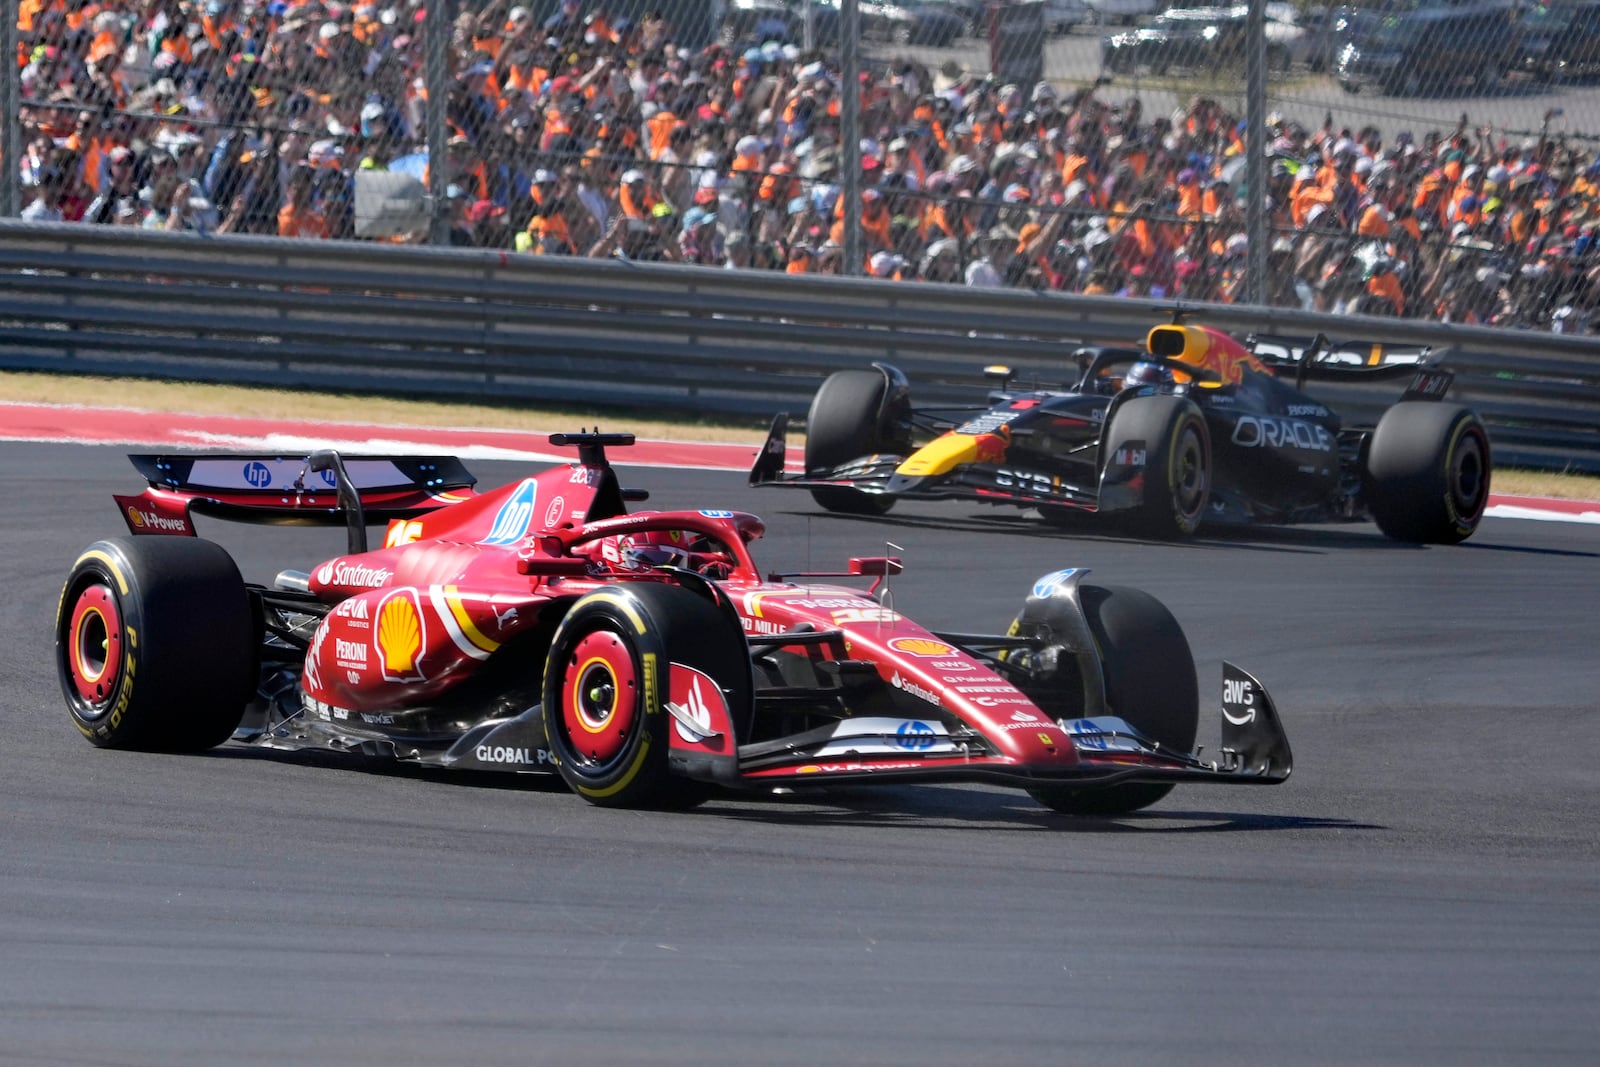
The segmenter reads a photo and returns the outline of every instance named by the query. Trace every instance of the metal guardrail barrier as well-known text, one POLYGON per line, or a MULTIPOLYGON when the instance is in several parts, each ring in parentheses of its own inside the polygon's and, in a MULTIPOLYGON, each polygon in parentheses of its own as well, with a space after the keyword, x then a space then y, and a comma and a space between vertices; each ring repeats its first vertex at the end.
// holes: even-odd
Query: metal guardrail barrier
MULTIPOLYGON (((492 251, 306 242, 267 238, 218 238, 66 225, 0 223, 0 367, 491 400, 627 407, 759 417, 780 409, 804 411, 823 375, 882 359, 907 372, 919 404, 968 403, 981 393, 983 364, 1004 360, 1022 381, 1060 382, 1073 374, 1068 356, 1079 344, 1133 341, 1174 310, 1169 302, 751 272, 605 260, 521 256, 492 251)), ((1434 346, 1457 373, 1457 390, 1485 418, 1502 465, 1600 473, 1600 339, 1230 305, 1194 307, 1195 316, 1228 331, 1434 346)), ((1374 418, 1402 389, 1390 382, 1317 384, 1312 390, 1356 425, 1374 418)))

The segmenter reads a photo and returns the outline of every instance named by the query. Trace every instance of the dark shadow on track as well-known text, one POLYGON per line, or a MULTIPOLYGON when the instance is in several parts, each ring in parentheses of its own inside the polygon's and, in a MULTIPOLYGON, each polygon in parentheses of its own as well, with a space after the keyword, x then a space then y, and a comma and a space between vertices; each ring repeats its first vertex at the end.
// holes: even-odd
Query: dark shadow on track
POLYGON ((888 516, 850 516, 823 512, 783 511, 785 515, 836 522, 849 522, 891 529, 917 529, 1062 540, 1146 545, 1151 547, 1202 550, 1238 550, 1300 554, 1312 554, 1379 549, 1421 552, 1432 547, 1393 541, 1383 536, 1370 524, 1352 523, 1352 530, 1270 525, 1206 528, 1196 536, 1180 540, 1153 540, 1121 532, 1106 520, 1087 515, 1081 521, 1048 523, 1020 512, 1003 515, 938 516, 895 513, 888 516))
POLYGON ((1600 558, 1600 551, 1578 551, 1574 550, 1468 541, 1459 547, 1470 549, 1563 558, 1600 558))
POLYGON ((461 770, 426 766, 374 756, 330 750, 291 750, 269 749, 226 744, 208 752, 174 758, 257 760, 409 780, 428 781, 447 786, 548 793, 568 793, 567 787, 557 774, 461 770))
POLYGON ((966 823, 990 833, 999 830, 1038 832, 1109 833, 1199 833, 1302 830, 1386 830, 1384 826, 1333 818, 1157 808, 1114 817, 1067 816, 1039 806, 1024 794, 932 786, 899 786, 879 791, 854 788, 771 797, 730 794, 705 809, 706 814, 776 825, 924 828, 947 828, 966 823))
MULTIPOLYGON (((1115 817, 1068 816, 1045 809, 1023 793, 926 785, 899 785, 876 789, 850 787, 777 795, 728 791, 714 795, 692 817, 729 819, 770 825, 920 828, 948 828, 965 824, 986 830, 1092 833, 1200 833, 1302 830, 1384 830, 1383 826, 1340 819, 1202 810, 1152 809, 1115 817)), ((207 753, 182 758, 257 760, 431 783, 441 788, 465 788, 571 796, 564 782, 556 774, 521 774, 442 769, 335 751, 292 751, 224 746, 207 753)))

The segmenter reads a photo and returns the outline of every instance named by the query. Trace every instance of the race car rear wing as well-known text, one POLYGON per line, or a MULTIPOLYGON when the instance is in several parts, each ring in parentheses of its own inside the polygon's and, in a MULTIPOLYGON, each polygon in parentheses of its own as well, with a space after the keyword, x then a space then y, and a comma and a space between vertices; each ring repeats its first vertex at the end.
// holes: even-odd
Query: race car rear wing
POLYGON ((412 517, 473 496, 476 480, 455 457, 411 456, 340 456, 328 449, 306 456, 236 453, 133 454, 128 457, 150 486, 138 496, 114 496, 131 533, 194 536, 193 515, 207 515, 232 521, 282 525, 346 525, 363 529, 366 522, 412 517))
POLYGON ((1323 333, 1309 339, 1266 335, 1251 335, 1246 341, 1253 354, 1269 367, 1279 371, 1293 369, 1297 388, 1303 388, 1308 379, 1330 380, 1354 378, 1373 379, 1410 378, 1401 400, 1443 400, 1453 386, 1455 373, 1440 364, 1429 346, 1398 346, 1375 342, 1330 342, 1323 333))
POLYGON ((1344 340, 1330 341, 1323 333, 1312 337, 1294 337, 1282 335, 1253 334, 1246 338, 1246 345, 1254 355, 1269 367, 1279 370, 1292 370, 1298 375, 1315 378, 1366 377, 1404 377, 1433 359, 1433 349, 1423 345, 1398 345, 1381 342, 1344 340))

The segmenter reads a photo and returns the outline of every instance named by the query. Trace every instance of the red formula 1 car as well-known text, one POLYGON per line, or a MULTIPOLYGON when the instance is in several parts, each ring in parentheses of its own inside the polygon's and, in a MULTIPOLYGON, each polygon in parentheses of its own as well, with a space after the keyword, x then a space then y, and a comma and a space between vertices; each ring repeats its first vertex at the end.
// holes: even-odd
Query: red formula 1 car
POLYGON ((604 806, 687 807, 719 788, 773 791, 841 782, 990 781, 1023 788, 1057 811, 1106 814, 1140 809, 1182 782, 1281 783, 1291 772, 1291 751, 1268 693, 1245 671, 1224 666, 1220 751, 1204 758, 1195 749, 1198 699, 1193 659, 1181 629, 1163 605, 1138 590, 1085 583, 1080 569, 1040 577, 1006 634, 980 635, 928 631, 875 596, 901 565, 888 557, 857 558, 835 574, 761 574, 749 552, 765 525, 754 515, 724 510, 628 513, 624 504, 645 494, 621 488, 604 449, 633 443, 631 434, 552 434, 552 445, 578 448, 579 460, 480 495, 459 462, 441 459, 180 455, 132 457, 150 485, 141 495, 117 498, 133 535, 93 543, 70 569, 56 627, 58 674, 74 726, 98 746, 200 751, 229 740, 270 748, 349 750, 444 768, 557 773, 584 798, 604 806), (223 547, 194 536, 194 513, 256 521, 347 523, 349 553, 278 577, 270 586, 247 584, 223 547), (385 547, 366 550, 367 522, 389 518, 385 547), (875 579, 866 591, 816 581, 853 576, 875 579))

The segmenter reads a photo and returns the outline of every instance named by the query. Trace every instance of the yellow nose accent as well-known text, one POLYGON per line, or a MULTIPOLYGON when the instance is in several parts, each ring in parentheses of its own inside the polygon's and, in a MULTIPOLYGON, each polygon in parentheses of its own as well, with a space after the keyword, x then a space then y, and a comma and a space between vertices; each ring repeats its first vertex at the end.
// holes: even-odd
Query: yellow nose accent
POLYGON ((977 451, 977 438, 971 435, 950 432, 934 440, 905 459, 896 470, 897 474, 913 477, 924 477, 945 474, 963 464, 973 462, 977 451))

